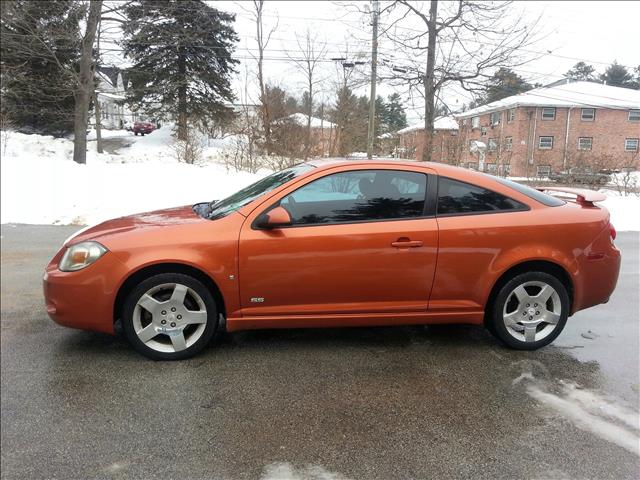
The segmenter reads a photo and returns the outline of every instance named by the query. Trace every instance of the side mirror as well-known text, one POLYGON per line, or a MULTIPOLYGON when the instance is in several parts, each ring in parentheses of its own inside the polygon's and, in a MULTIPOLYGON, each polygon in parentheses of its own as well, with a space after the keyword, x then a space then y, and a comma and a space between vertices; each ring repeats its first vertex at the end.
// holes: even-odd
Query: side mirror
POLYGON ((291 225, 292 223, 291 217, 287 210, 280 206, 279 206, 261 215, 257 220, 256 224, 259 228, 266 229, 273 229, 291 225))

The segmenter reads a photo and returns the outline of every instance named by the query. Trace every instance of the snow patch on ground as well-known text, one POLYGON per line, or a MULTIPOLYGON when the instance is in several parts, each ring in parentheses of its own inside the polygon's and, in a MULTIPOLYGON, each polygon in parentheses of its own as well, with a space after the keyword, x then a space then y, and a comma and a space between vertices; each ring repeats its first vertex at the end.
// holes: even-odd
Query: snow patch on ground
POLYGON ((348 480, 348 478, 339 473, 328 471, 323 466, 309 465, 297 468, 289 463, 285 462, 279 462, 268 465, 259 480, 348 480))
POLYGON ((630 405, 615 397, 585 388, 573 382, 552 378, 547 368, 539 361, 523 360, 512 365, 520 368, 521 374, 512 381, 512 388, 523 387, 528 395, 533 398, 551 419, 552 424, 557 424, 557 417, 562 417, 578 428, 640 456, 640 415, 636 406, 630 405))
MULTIPOLYGON (((269 172, 264 171, 257 174, 242 172, 229 172, 219 164, 188 165, 177 161, 171 148, 171 128, 164 127, 149 135, 135 137, 129 132, 120 131, 133 145, 121 149, 118 155, 95 153, 95 142, 89 142, 86 166, 72 161, 73 145, 72 140, 10 132, 1 158, 1 223, 55 224, 92 224, 111 218, 151 210, 171 207, 222 198, 255 181, 269 172)), ((205 149, 205 158, 215 158, 218 151, 217 145, 205 149)))
POLYGON ((630 452, 640 456, 640 418, 637 412, 626 406, 620 405, 613 400, 598 393, 584 389, 573 383, 561 382, 558 392, 553 392, 544 386, 532 384, 527 387, 527 393, 541 404, 568 420, 578 428, 591 433, 630 452))

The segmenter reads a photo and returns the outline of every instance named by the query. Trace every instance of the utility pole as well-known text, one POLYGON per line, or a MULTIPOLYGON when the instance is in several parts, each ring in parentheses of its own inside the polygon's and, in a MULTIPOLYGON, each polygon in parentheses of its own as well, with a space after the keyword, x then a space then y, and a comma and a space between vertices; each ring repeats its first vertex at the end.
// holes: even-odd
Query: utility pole
POLYGON ((435 105, 435 94, 434 75, 436 54, 437 30, 437 16, 438 0, 431 0, 429 14, 429 19, 427 23, 428 29, 428 39, 427 62, 425 75, 423 79, 425 91, 425 132, 422 155, 422 161, 432 161, 434 129, 435 105))
POLYGON ((378 0, 372 0, 373 7, 372 11, 373 19, 372 48, 371 84, 370 91, 370 101, 369 112, 368 133, 367 156, 368 159, 372 159, 375 139, 375 114, 376 92, 377 66, 378 32, 379 5, 378 0))

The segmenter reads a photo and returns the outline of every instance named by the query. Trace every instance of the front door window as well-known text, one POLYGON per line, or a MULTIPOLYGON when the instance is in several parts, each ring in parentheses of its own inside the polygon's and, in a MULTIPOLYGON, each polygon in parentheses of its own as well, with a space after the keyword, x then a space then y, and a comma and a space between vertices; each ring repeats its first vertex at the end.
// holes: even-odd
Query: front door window
POLYGON ((405 171, 385 170, 358 170, 329 175, 314 181, 300 188, 283 199, 281 204, 291 215, 293 225, 305 225, 401 219, 420 217, 424 215, 427 179, 425 174, 405 171))

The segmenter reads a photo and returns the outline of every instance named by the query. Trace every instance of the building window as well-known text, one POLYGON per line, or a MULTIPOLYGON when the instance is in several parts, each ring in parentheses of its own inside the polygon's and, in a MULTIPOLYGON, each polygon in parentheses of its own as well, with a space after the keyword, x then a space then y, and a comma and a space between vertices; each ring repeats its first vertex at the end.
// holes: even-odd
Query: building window
POLYGON ((501 118, 501 112, 493 112, 492 114, 491 112, 490 121, 491 125, 496 125, 500 124, 501 118))
POLYGON ((462 122, 462 126, 466 126, 467 122, 467 120, 465 117, 463 120, 462 118, 461 124, 462 122))
POLYGON ((637 138, 628 138, 626 139, 625 140, 625 151, 638 152, 640 140, 637 138))
POLYGON ((537 176, 540 177, 545 177, 551 174, 551 167, 548 165, 541 165, 537 166, 537 176))
POLYGON ((486 127, 482 127, 481 130, 481 136, 486 136, 487 132, 487 128, 486 127))
POLYGON ((553 136, 540 136, 539 139, 539 149, 551 149, 553 148, 554 138, 553 136))
POLYGON ((578 140, 578 150, 588 150, 586 151, 592 150, 592 137, 580 137, 578 140))
POLYGON ((508 123, 514 122, 516 114, 516 110, 515 108, 508 110, 508 123))
POLYGON ((486 171, 486 172, 492 174, 496 174, 497 172, 497 165, 494 163, 487 163, 486 165, 485 163, 486 171))
POLYGON ((473 128, 479 128, 480 126, 480 117, 472 117, 471 121, 472 127, 473 128))
POLYGON ((488 150, 491 151, 496 151, 497 149, 497 143, 495 139, 493 138, 489 138, 488 141, 488 150))
POLYGON ((629 111, 628 120, 631 121, 640 121, 640 110, 631 110, 629 111))
POLYGON ((595 117, 595 109, 593 108, 582 108, 581 111, 581 120, 584 121, 594 121, 595 117))
POLYGON ((555 120, 556 116, 556 108, 554 107, 543 107, 542 110, 542 120, 555 120))
POLYGON ((508 151, 512 151, 513 139, 513 138, 509 136, 510 137, 505 137, 505 150, 508 151))
POLYGON ((468 164, 468 168, 474 170, 478 171, 478 163, 476 162, 469 162, 468 164))

